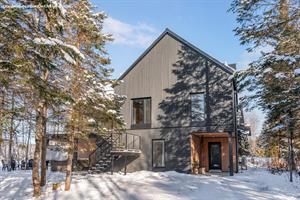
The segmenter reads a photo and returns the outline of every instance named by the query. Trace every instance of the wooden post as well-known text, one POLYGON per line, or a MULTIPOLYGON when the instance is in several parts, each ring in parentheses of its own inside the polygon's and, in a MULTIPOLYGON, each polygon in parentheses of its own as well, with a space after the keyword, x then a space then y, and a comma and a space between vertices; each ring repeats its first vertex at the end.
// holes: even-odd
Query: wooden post
POLYGON ((229 155, 229 175, 232 176, 233 176, 233 155, 232 140, 232 134, 230 131, 228 135, 228 139, 229 155))

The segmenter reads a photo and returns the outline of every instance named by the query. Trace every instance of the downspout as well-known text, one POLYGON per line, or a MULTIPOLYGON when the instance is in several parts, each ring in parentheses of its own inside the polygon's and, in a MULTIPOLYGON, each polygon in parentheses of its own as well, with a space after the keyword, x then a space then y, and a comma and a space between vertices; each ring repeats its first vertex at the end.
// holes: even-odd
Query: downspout
POLYGON ((235 139, 236 161, 236 173, 238 173, 238 169, 239 165, 238 163, 239 157, 238 159, 239 154, 238 152, 239 148, 238 143, 238 139, 237 122, 237 110, 238 100, 236 84, 234 80, 233 81, 233 127, 235 135, 235 139))

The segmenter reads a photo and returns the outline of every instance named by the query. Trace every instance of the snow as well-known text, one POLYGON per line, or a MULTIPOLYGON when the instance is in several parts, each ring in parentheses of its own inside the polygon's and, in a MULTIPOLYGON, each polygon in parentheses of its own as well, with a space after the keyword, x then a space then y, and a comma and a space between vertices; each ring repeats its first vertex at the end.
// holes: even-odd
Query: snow
POLYGON ((62 4, 62 1, 50 0, 49 1, 53 6, 54 7, 58 8, 63 17, 65 17, 66 13, 66 11, 62 4))
POLYGON ((106 112, 109 114, 113 114, 113 115, 117 113, 115 110, 111 110, 111 109, 106 112))
MULTIPOLYGON (((106 174, 101 174, 93 175, 89 174, 73 175, 71 190, 70 192, 63 192, 63 184, 58 191, 52 192, 51 189, 52 183, 60 183, 64 181, 65 174, 48 172, 47 177, 49 181, 45 189, 42 199, 58 199, 62 200, 69 199, 75 200, 80 199, 105 199, 112 200, 116 199, 129 200, 150 200, 155 199, 166 200, 170 199, 175 200, 199 200, 203 199, 207 200, 222 199, 238 200, 243 199, 254 199, 263 200, 267 199, 290 200, 295 200, 300 198, 300 193, 299 178, 293 183, 288 182, 288 174, 274 175, 261 168, 251 168, 232 177, 225 175, 195 175, 183 174, 172 171, 166 172, 161 172, 141 171, 127 174, 115 173, 114 175, 106 174)), ((19 171, 17 172, 0 172, 0 200, 5 199, 32 199, 31 175, 31 171, 19 171)))
POLYGON ((91 118, 87 120, 89 121, 87 122, 91 123, 95 123, 96 122, 95 119, 91 118))
POLYGON ((269 67, 267 68, 262 72, 265 73, 269 73, 273 71, 272 68, 269 67))
POLYGON ((56 38, 50 38, 51 40, 55 42, 59 45, 64 46, 71 49, 79 56, 83 59, 86 57, 80 52, 78 48, 72 45, 67 44, 60 40, 56 38))
POLYGON ((285 128, 283 124, 279 124, 277 125, 271 129, 271 130, 275 132, 285 128))
POLYGON ((300 74, 300 68, 298 68, 294 70, 294 72, 295 76, 299 76, 300 74))
MULTIPOLYGON (((59 45, 70 49, 80 57, 83 59, 86 57, 80 52, 80 50, 78 48, 72 45, 64 43, 64 42, 56 38, 52 38, 51 37, 47 38, 34 38, 33 42, 37 44, 49 45, 51 46, 55 45, 59 45)), ((62 52, 64 54, 65 54, 63 50, 62 52)))
POLYGON ((275 74, 275 77, 279 79, 284 78, 286 77, 284 73, 280 72, 279 72, 275 74))
POLYGON ((52 46, 55 45, 57 44, 53 41, 49 39, 43 38, 34 38, 33 42, 37 44, 50 45, 52 46))
POLYGON ((65 60, 71 64, 76 64, 76 62, 69 54, 62 50, 63 55, 65 60))

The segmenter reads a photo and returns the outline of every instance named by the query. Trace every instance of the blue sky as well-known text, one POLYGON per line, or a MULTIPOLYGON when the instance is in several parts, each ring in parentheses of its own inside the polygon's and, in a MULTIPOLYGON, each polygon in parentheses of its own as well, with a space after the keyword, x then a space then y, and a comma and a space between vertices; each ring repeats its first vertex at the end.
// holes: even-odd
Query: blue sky
POLYGON ((187 40, 196 46, 222 62, 233 63, 237 63, 239 68, 246 65, 255 55, 255 53, 249 54, 246 51, 244 46, 240 46, 239 41, 232 30, 236 27, 235 16, 231 13, 227 12, 230 6, 230 0, 150 0, 146 1, 140 0, 107 0, 99 1, 93 0, 93 3, 97 6, 96 11, 104 11, 108 16, 105 25, 105 31, 114 34, 115 41, 107 46, 108 51, 112 59, 112 66, 115 68, 114 77, 117 77, 130 66, 137 57, 164 31, 167 27, 187 40))
POLYGON ((239 69, 245 68, 250 61, 256 58, 260 54, 257 52, 247 54, 246 47, 240 45, 238 37, 234 35, 233 29, 237 26, 235 20, 235 16, 227 11, 230 7, 231 0, 134 0, 106 0, 98 1, 94 0, 92 1, 96 7, 96 11, 104 11, 108 16, 105 22, 104 28, 105 32, 113 33, 115 41, 107 45, 107 49, 112 61, 112 65, 115 71, 112 77, 116 78, 120 76, 166 28, 168 28, 210 55, 222 62, 233 63, 237 63, 239 69))

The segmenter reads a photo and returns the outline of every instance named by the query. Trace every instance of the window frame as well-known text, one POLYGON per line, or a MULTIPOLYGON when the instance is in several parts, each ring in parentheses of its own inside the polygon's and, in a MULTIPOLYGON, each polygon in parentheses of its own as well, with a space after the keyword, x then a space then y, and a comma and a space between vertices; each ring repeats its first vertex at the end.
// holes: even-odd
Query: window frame
POLYGON ((165 139, 152 139, 152 153, 151 151, 152 157, 152 169, 166 168, 166 159, 165 161, 166 156, 164 155, 166 155, 165 146, 165 139), (163 143, 163 166, 154 166, 154 150, 153 146, 154 148, 154 142, 157 141, 162 141, 163 143))
MULTIPOLYGON (((131 129, 144 129, 151 128, 152 116, 152 101, 151 97, 141 97, 137 98, 131 98, 130 106, 131 118, 131 129), (150 100, 150 109, 149 107, 150 113, 150 123, 134 124, 133 123, 134 119, 133 121, 133 104, 134 100, 145 100, 148 99, 150 100)), ((142 114, 145 115, 145 113, 142 114)))
POLYGON ((190 93, 190 121, 193 123, 205 122, 207 117, 207 113, 205 112, 207 111, 206 106, 207 102, 206 101, 206 96, 205 92, 192 92, 194 93, 190 93), (203 95, 204 99, 203 97, 204 107, 204 119, 199 121, 200 120, 195 120, 192 115, 192 105, 193 107, 192 99, 192 95, 203 95))

